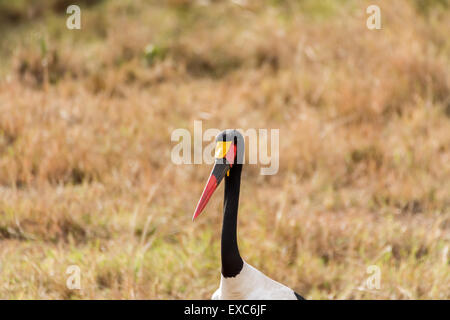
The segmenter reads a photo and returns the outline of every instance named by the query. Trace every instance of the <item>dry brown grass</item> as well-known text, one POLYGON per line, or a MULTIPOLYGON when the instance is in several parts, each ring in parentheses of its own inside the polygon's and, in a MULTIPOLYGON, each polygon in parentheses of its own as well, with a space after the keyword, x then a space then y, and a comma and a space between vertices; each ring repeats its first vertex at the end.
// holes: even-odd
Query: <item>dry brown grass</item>
MULTIPOLYGON (((207 165, 174 166, 170 160, 170 133, 176 128, 193 128, 193 120, 203 120, 203 128, 280 128, 280 170, 276 176, 260 176, 258 166, 244 167, 239 227, 241 251, 247 261, 310 299, 450 299, 450 69, 449 12, 443 5, 426 5, 433 1, 381 1, 383 30, 370 32, 365 26, 367 2, 351 1, 342 2, 305 0, 280 2, 247 1, 243 6, 227 1, 212 1, 206 6, 193 1, 169 1, 163 4, 149 1, 104 1, 83 10, 82 31, 65 30, 65 16, 53 13, 63 1, 54 1, 32 17, 9 21, 1 44, 0 121, 0 298, 149 299, 209 298, 218 285, 220 273, 219 238, 222 199, 219 192, 195 225, 189 221, 210 169, 207 165), (363 291, 367 266, 375 264, 382 268, 381 290, 363 291), (82 290, 69 290, 66 286, 66 267, 75 264, 82 269, 82 290)), ((21 12, 20 6, 7 12, 21 12)))

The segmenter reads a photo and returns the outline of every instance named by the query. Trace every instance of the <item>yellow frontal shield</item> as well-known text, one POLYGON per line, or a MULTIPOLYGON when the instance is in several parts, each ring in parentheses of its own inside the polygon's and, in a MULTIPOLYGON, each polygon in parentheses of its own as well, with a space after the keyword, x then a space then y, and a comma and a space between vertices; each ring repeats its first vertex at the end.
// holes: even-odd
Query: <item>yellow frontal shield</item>
POLYGON ((230 147, 232 143, 232 141, 220 141, 218 142, 217 142, 215 150, 215 158, 217 159, 221 159, 225 157, 228 152, 230 147))

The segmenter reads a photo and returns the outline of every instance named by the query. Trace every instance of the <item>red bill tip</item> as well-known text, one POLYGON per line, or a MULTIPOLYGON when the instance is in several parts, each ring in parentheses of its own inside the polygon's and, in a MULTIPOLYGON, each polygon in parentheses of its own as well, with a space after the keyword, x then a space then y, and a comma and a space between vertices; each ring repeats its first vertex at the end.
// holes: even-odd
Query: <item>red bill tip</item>
POLYGON ((201 213, 205 207, 216 188, 217 186, 217 180, 215 176, 211 174, 206 185, 204 189, 201 197, 198 203, 193 216, 192 220, 194 221, 201 213))

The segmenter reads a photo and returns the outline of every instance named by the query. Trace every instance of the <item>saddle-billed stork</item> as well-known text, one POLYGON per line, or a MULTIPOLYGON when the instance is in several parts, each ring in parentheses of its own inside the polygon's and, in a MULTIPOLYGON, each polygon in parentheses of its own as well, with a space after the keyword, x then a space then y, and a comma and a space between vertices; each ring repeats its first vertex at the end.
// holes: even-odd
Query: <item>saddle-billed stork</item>
POLYGON ((291 289, 271 279, 255 268, 245 262, 240 255, 237 242, 237 221, 241 174, 243 165, 244 151, 244 138, 238 131, 229 129, 218 134, 216 138, 215 163, 194 213, 193 220, 198 217, 203 210, 219 184, 225 177, 225 186, 223 212, 223 221, 221 239, 221 261, 222 265, 220 287, 213 295, 211 299, 218 300, 244 299, 249 300, 304 300, 301 296, 291 289))

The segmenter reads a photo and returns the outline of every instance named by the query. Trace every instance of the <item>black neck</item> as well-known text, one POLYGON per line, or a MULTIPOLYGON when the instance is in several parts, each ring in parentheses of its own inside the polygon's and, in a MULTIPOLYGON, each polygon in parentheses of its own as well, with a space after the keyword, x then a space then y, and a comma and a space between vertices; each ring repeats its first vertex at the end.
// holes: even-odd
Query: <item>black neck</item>
POLYGON ((239 274, 243 266, 243 261, 240 255, 237 242, 237 221, 240 186, 242 164, 235 164, 230 170, 230 175, 225 177, 224 211, 221 244, 222 274, 225 277, 234 277, 239 274))

